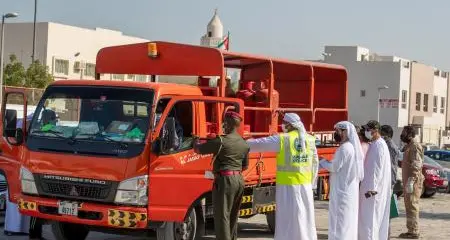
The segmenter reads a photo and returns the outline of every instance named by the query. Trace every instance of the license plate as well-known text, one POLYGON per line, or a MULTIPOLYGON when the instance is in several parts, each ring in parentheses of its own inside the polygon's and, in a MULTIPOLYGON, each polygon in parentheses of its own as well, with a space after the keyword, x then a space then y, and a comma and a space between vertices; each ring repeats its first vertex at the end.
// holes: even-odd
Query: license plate
POLYGON ((62 215, 77 216, 78 216, 78 208, 79 204, 75 202, 71 202, 62 201, 58 202, 58 213, 62 215))

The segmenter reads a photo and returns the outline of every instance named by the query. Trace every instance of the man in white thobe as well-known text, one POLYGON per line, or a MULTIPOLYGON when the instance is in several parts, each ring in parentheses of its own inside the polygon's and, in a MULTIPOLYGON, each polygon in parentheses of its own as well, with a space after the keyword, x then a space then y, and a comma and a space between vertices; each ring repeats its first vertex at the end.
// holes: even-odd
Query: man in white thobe
POLYGON ((8 190, 6 193, 6 205, 5 222, 4 229, 5 235, 10 236, 14 235, 27 234, 29 233, 30 219, 30 217, 20 214, 18 208, 17 204, 15 204, 9 201, 9 199, 8 190))
POLYGON ((364 127, 366 136, 371 142, 366 158, 364 169, 365 169, 363 182, 361 182, 360 191, 359 227, 358 232, 358 240, 384 240, 388 239, 388 233, 390 213, 391 187, 391 164, 389 150, 387 145, 380 134, 380 124, 376 121, 371 120, 364 127))
POLYGON ((318 171, 318 157, 315 142, 315 138, 307 133, 298 115, 294 113, 288 113, 284 115, 282 127, 284 134, 256 139, 252 139, 247 141, 250 147, 250 152, 277 152, 277 158, 276 200, 276 209, 275 240, 289 240, 293 239, 310 240, 317 240, 315 221, 313 191, 318 171))
POLYGON ((320 166, 326 169, 330 172, 330 184, 331 186, 329 203, 329 221, 328 240, 358 240, 358 212, 355 208, 359 203, 359 182, 364 178, 363 161, 363 154, 359 138, 354 125, 346 121, 336 123, 334 137, 335 141, 340 144, 331 162, 324 160, 320 160, 320 166))

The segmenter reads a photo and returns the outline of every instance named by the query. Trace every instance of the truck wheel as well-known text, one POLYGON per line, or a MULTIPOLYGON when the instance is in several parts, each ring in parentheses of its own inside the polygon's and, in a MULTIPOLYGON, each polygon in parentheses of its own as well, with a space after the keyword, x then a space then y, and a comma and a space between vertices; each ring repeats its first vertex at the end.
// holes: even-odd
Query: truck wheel
POLYGON ((276 216, 275 211, 271 211, 273 212, 268 212, 266 215, 266 219, 269 229, 272 232, 270 233, 275 233, 275 225, 276 223, 275 218, 276 220, 275 216, 275 214, 276 216))
POLYGON ((52 224, 52 231, 56 239, 61 240, 84 240, 86 239, 88 234, 89 234, 89 230, 85 227, 81 225, 76 224, 72 224, 59 222, 56 222, 52 224))
POLYGON ((199 239, 198 226, 198 217, 196 212, 193 207, 190 211, 188 216, 183 223, 171 222, 165 222, 163 226, 157 229, 157 240, 192 240, 199 239))

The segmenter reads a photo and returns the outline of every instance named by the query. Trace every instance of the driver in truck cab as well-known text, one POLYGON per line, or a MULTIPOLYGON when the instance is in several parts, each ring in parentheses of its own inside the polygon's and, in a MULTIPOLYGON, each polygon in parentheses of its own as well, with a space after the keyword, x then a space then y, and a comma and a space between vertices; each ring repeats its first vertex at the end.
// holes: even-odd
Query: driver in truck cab
POLYGON ((219 240, 237 240, 237 226, 240 206, 244 188, 244 180, 241 174, 243 170, 246 170, 248 166, 248 160, 249 146, 237 131, 241 125, 242 118, 238 113, 232 112, 227 112, 224 118, 224 131, 225 135, 209 140, 205 143, 195 142, 195 151, 200 154, 213 154, 213 170, 215 177, 214 179, 213 190, 214 222, 216 237, 219 240))
MULTIPOLYGON (((171 147, 167 147, 172 151, 176 151, 182 147, 183 139, 183 128, 177 118, 176 109, 174 108, 170 112, 166 121, 163 126, 161 133, 161 139, 166 140, 163 142, 169 143, 171 147), (168 126, 172 124, 174 126, 168 126)), ((155 128, 159 121, 163 112, 168 104, 168 100, 160 100, 156 108, 154 122, 153 126, 155 128)))

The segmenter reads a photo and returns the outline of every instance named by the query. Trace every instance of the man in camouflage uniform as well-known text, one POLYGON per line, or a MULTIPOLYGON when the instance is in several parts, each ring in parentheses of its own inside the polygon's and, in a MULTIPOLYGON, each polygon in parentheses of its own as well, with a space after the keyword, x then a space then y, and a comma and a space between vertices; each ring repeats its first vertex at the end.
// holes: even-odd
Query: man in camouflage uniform
POLYGON ((400 238, 411 239, 419 239, 419 200, 422 192, 424 176, 422 175, 423 155, 423 150, 420 144, 417 143, 414 139, 416 134, 414 128, 410 126, 405 126, 400 138, 406 145, 404 151, 404 155, 402 163, 402 179, 404 186, 404 198, 407 222, 407 227, 408 231, 399 235, 400 238), (414 183, 412 192, 408 191, 408 186, 411 181, 414 183))
POLYGON ((195 144, 195 151, 200 154, 214 154, 213 171, 215 177, 213 187, 214 224, 215 226, 216 239, 221 240, 237 240, 237 228, 240 206, 242 199, 244 187, 244 180, 241 174, 243 170, 246 170, 248 166, 248 160, 249 146, 237 131, 239 129, 242 119, 240 115, 234 112, 229 112, 225 115, 224 124, 224 132, 226 135, 215 138, 201 144, 197 140, 195 144))

